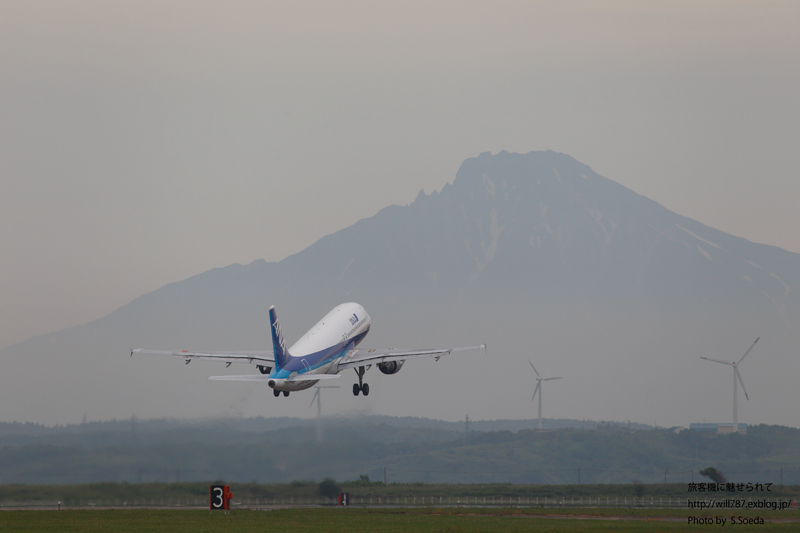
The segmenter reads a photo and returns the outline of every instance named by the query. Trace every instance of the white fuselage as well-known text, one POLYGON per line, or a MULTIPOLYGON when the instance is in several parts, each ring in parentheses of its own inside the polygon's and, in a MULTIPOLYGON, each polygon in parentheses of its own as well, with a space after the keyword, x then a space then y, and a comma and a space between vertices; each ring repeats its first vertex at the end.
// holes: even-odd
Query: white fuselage
POLYGON ((307 389, 315 384, 316 380, 302 381, 286 381, 286 378, 293 377, 299 374, 335 374, 338 370, 338 362, 364 338, 370 329, 370 317, 361 305, 351 302, 338 305, 325 316, 288 349, 290 360, 281 369, 276 366, 270 375, 269 386, 276 390, 291 391, 307 389))

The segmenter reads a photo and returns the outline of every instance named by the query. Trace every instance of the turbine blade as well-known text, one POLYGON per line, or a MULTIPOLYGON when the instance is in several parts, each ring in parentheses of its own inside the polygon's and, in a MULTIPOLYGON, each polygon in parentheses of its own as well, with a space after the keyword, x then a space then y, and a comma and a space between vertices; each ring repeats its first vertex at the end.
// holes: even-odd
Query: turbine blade
POLYGON ((703 359, 707 360, 724 364, 731 365, 735 366, 735 364, 731 362, 715 359, 701 356, 700 358, 703 359))
POLYGON ((558 379, 562 379, 562 377, 552 377, 550 378, 546 378, 541 381, 555 380, 558 379))
POLYGON ((536 395, 540 388, 541 382, 540 380, 538 383, 537 381, 537 385, 535 388, 531 401, 533 401, 534 400, 536 395))
POLYGON ((741 358, 737 363, 738 364, 748 355, 760 338, 759 336, 750 347, 741 358))
POLYGON ((312 398, 311 402, 309 405, 309 407, 313 405, 314 401, 318 398, 319 394, 319 390, 317 390, 312 398))
POLYGON ((537 376, 537 377, 541 377, 540 376, 538 372, 535 368, 535 367, 532 362, 531 362, 529 358, 528 360, 530 364, 537 376))
POLYGON ((747 400, 749 401, 749 397, 747 393, 742 379, 737 367, 734 367, 735 373, 740 383, 745 394, 747 400))

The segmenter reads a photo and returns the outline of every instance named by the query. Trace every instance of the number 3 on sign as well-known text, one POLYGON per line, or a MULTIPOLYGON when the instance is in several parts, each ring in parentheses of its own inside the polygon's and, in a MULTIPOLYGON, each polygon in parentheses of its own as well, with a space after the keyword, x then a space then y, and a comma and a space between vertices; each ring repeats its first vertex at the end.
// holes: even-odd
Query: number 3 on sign
POLYGON ((231 496, 229 492, 229 487, 226 485, 214 485, 210 487, 210 510, 229 510, 229 501, 231 496))

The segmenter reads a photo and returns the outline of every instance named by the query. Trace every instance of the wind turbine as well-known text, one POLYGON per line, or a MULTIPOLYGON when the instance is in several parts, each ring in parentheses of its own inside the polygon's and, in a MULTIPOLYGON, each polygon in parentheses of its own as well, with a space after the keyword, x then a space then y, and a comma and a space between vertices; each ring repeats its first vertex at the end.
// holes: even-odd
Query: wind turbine
POLYGON ((309 405, 309 408, 313 404, 316 399, 317 405, 317 416, 316 439, 319 443, 323 441, 322 434, 323 434, 321 420, 321 394, 320 390, 324 388, 341 388, 338 386, 324 386, 316 385, 315 387, 316 391, 309 405))
POLYGON ((747 399, 749 402, 749 396, 748 396, 742 379, 738 369, 738 366, 747 355, 748 355, 760 338, 759 336, 741 358, 736 362, 731 362, 700 356, 702 357, 699 358, 732 366, 734 371, 733 382, 733 425, 732 429, 734 433, 738 433, 737 408, 737 378, 741 385, 747 399))
POLYGON ((534 393, 532 397, 532 402, 536 396, 537 392, 539 393, 538 416, 538 429, 542 431, 542 399, 541 382, 546 381, 560 379, 562 377, 541 378, 538 372, 535 368, 532 362, 529 360, 530 364, 537 376, 537 384, 535 388, 534 393))

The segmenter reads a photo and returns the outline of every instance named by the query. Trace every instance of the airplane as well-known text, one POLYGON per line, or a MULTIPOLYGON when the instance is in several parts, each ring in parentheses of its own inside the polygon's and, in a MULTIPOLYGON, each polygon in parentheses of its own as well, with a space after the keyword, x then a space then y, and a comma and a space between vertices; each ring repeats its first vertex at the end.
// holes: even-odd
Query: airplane
POLYGON ((434 357, 437 362, 441 356, 455 352, 486 349, 486 343, 476 346, 435 349, 357 349, 370 330, 371 320, 365 309, 357 303, 350 302, 338 305, 328 313, 293 345, 287 349, 274 306, 269 308, 273 350, 267 351, 203 352, 131 349, 131 354, 146 354, 167 355, 184 359, 186 365, 195 359, 223 361, 228 368, 232 363, 254 363, 261 374, 212 376, 208 380, 247 381, 267 382, 275 397, 310 388, 322 380, 339 378, 343 370, 354 369, 359 381, 353 385, 353 395, 358 396, 360 392, 366 397, 369 393, 369 385, 363 382, 364 373, 374 365, 385 375, 397 374, 407 359, 434 357))

